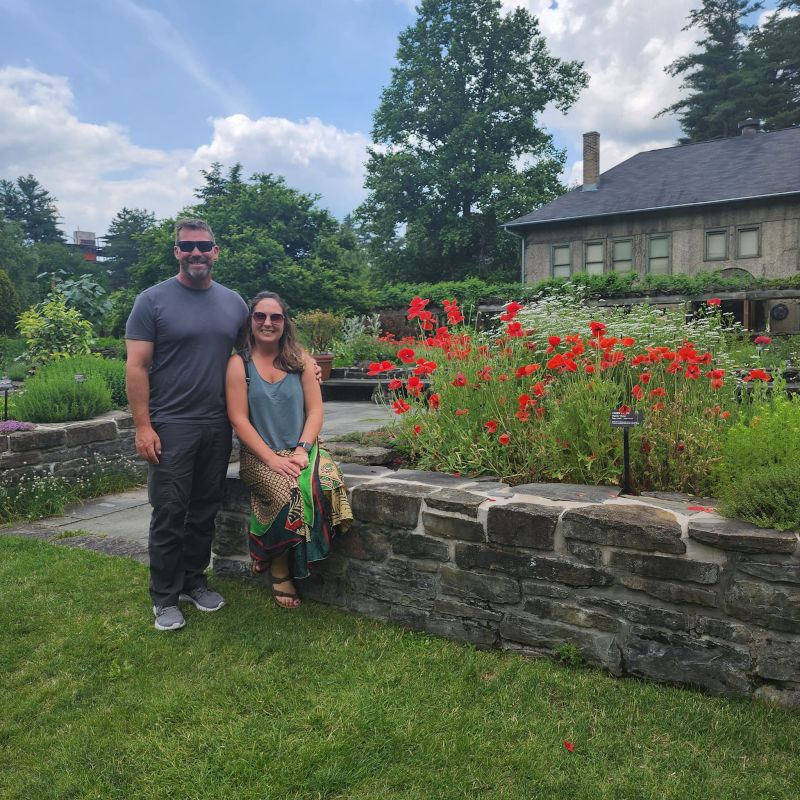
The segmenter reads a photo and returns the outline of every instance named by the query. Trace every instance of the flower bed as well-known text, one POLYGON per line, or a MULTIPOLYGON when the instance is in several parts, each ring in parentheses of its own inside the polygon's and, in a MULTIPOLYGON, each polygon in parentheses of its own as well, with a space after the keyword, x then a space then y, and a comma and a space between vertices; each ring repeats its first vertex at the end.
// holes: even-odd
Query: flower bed
POLYGON ((734 424, 752 425, 778 401, 779 392, 770 393, 770 387, 781 385, 759 362, 763 340, 758 347, 741 343, 741 330, 725 321, 714 298, 697 320, 687 324, 683 316, 646 307, 608 313, 601 321, 594 317, 600 310, 587 308, 568 298, 547 298, 526 308, 515 302, 508 303, 495 331, 480 333, 467 325, 456 301, 444 303, 447 324, 438 327, 426 300, 418 297, 411 302, 407 317, 419 321, 422 336, 396 341, 396 359, 371 364, 370 375, 383 375, 403 364, 412 370, 408 377, 390 380, 388 401, 398 416, 397 439, 419 468, 474 475, 491 474, 509 482, 558 481, 586 484, 618 484, 623 467, 622 433, 610 425, 610 412, 642 411, 642 424, 630 430, 634 490, 680 491, 698 495, 714 493, 729 428, 734 424), (745 393, 736 369, 743 366, 745 393))

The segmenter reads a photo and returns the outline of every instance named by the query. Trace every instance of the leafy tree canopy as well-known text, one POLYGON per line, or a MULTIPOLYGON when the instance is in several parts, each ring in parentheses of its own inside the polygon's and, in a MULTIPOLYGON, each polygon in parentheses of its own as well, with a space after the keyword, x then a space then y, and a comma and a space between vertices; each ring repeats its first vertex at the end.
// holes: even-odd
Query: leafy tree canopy
MULTIPOLYGON (((372 307, 376 293, 370 284, 368 272, 353 230, 339 222, 328 211, 317 207, 317 196, 302 193, 287 186, 283 178, 264 173, 256 173, 248 180, 241 180, 241 166, 237 164, 224 177, 221 164, 203 172, 205 184, 194 193, 203 201, 185 210, 180 216, 197 216, 209 222, 222 252, 214 272, 214 278, 248 298, 265 289, 279 292, 294 309, 319 308, 364 311, 372 307)), ((133 288, 138 291, 174 275, 178 268, 173 254, 174 220, 167 220, 138 235, 140 250, 138 261, 131 270, 133 288)))
POLYGON ((535 18, 522 8, 502 16, 500 0, 423 0, 418 7, 418 21, 400 34, 396 65, 373 118, 373 139, 377 145, 369 151, 366 182, 369 195, 357 213, 370 242, 370 253, 375 264, 386 277, 414 280, 437 280, 471 274, 515 273, 518 244, 498 228, 502 223, 553 199, 564 190, 558 179, 565 155, 554 148, 551 136, 537 125, 537 116, 549 103, 566 112, 588 80, 579 62, 563 62, 549 54, 535 18))

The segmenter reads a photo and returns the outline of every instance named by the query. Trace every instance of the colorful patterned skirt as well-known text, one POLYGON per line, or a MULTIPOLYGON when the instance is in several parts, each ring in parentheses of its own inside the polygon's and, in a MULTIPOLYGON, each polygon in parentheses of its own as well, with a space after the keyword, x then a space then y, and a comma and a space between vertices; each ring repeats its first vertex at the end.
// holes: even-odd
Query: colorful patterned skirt
MULTIPOLYGON (((309 564, 323 559, 329 555, 334 535, 347 529, 353 517, 342 475, 329 453, 315 444, 309 456, 309 464, 297 479, 289 479, 271 469, 243 446, 240 457, 240 477, 251 492, 251 506, 249 542, 250 555, 255 569, 261 571, 272 560, 288 550, 290 571, 293 578, 300 579, 309 576, 309 564)), ((285 450, 277 453, 283 456, 291 455, 293 451, 285 450)))

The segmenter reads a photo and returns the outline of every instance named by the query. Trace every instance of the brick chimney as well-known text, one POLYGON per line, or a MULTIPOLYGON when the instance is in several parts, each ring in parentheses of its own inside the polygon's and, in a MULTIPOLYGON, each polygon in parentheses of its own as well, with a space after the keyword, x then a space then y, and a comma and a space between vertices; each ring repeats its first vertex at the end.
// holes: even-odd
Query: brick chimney
POLYGON ((738 125, 742 136, 748 138, 752 138, 756 136, 760 129, 760 120, 752 118, 748 118, 738 123, 738 125))
POLYGON ((600 133, 592 131, 583 134, 583 191, 595 191, 598 187, 600 170, 599 169, 599 149, 600 133))

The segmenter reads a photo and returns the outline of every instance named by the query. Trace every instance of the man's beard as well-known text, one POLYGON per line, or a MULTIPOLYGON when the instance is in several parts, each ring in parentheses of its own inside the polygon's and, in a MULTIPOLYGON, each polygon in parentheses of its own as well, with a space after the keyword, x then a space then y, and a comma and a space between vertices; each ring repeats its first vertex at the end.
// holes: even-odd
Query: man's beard
POLYGON ((210 276, 212 267, 206 260, 196 262, 185 262, 183 265, 183 271, 189 278, 195 280, 204 279, 210 276))

